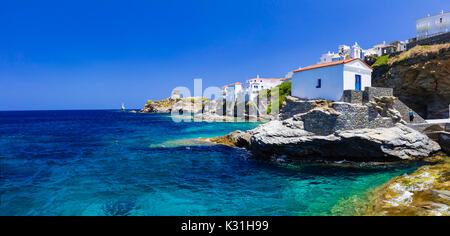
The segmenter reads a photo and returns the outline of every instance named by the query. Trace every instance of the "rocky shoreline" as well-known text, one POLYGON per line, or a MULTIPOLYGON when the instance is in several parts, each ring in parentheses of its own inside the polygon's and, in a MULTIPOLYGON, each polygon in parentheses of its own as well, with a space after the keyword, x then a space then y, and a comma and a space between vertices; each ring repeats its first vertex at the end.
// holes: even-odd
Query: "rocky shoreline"
MULTIPOLYGON (((306 112, 294 115, 290 118, 283 120, 276 120, 263 124, 252 130, 244 132, 236 131, 225 136, 209 139, 209 141, 221 144, 245 148, 249 150, 255 157, 267 159, 278 157, 297 160, 349 160, 358 162, 416 160, 428 157, 440 150, 440 146, 427 136, 407 126, 395 110, 386 101, 392 98, 382 98, 378 103, 358 104, 353 104, 341 102, 331 102, 326 104, 318 102, 314 106, 310 106, 310 101, 305 101, 309 107, 306 112)), ((304 103, 299 101, 300 106, 304 103)))
MULTIPOLYGON (((289 112, 298 114, 285 115, 285 120, 275 120, 261 125, 250 131, 236 131, 224 136, 200 140, 223 145, 245 148, 251 152, 255 158, 295 160, 318 162, 340 161, 344 160, 355 162, 397 162, 439 159, 434 155, 442 149, 439 144, 426 135, 407 126, 400 113, 393 106, 394 97, 381 97, 370 103, 364 104, 354 104, 339 102, 315 101, 302 101, 288 96, 287 100, 290 105, 289 112)), ((447 156, 445 163, 432 166, 424 166, 412 174, 394 178, 374 193, 364 215, 449 215, 450 197, 450 167, 447 156)))
POLYGON ((394 178, 374 192, 372 199, 365 214, 371 216, 450 216, 450 157, 444 157, 443 163, 430 166, 423 166, 413 173, 409 175, 405 175, 394 178))

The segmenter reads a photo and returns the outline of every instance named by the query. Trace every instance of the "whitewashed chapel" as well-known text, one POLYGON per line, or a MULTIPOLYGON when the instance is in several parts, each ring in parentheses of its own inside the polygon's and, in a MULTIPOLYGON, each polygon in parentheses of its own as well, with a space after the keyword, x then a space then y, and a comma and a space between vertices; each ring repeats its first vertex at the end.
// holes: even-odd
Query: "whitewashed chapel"
POLYGON ((372 68, 360 59, 355 58, 353 59, 349 59, 314 65, 303 68, 293 71, 292 82, 292 96, 307 99, 324 99, 337 101, 341 100, 344 90, 364 90, 365 87, 371 87, 371 80, 372 68))

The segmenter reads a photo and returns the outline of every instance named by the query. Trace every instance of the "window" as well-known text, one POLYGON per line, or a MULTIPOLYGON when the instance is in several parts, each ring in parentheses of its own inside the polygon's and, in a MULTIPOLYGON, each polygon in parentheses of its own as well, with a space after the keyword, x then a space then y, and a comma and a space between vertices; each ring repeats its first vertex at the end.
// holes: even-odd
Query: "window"
POLYGON ((318 79, 317 83, 316 88, 321 88, 321 79, 318 79))
POLYGON ((443 23, 443 18, 440 18, 440 23, 443 23))

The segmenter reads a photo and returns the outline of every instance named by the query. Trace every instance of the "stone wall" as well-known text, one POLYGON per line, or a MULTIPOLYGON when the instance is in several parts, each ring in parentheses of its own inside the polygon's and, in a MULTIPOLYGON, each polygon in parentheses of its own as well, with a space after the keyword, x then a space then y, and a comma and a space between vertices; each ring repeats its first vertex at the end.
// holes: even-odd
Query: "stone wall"
POLYGON ((400 112, 402 119, 409 123, 424 123, 426 122, 421 116, 398 99, 395 100, 393 108, 400 112), (410 120, 409 113, 411 111, 413 111, 414 115, 414 120, 412 121, 410 120))
POLYGON ((447 33, 424 39, 420 40, 412 39, 410 40, 411 42, 407 44, 407 50, 408 50, 418 45, 430 45, 439 44, 450 43, 450 32, 448 33, 447 33))
POLYGON ((319 135, 329 135, 340 130, 351 130, 369 128, 388 128, 392 127, 398 122, 393 120, 391 117, 384 117, 380 115, 376 109, 362 104, 353 104, 342 102, 334 102, 331 108, 317 108, 307 113, 294 116, 294 119, 303 121, 304 130, 319 135))
POLYGON ((286 96, 285 100, 281 109, 280 116, 282 120, 290 118, 297 114, 305 113, 315 108, 317 103, 313 100, 304 100, 294 97, 290 96, 286 96))
MULTIPOLYGON (((342 97, 343 102, 355 104, 363 104, 371 102, 375 102, 375 98, 388 97, 393 97, 393 88, 370 87, 366 87, 364 91, 349 90, 345 90, 343 94, 343 99, 342 97)), ((400 113, 403 120, 409 123, 424 123, 425 121, 421 116, 406 105, 396 98, 392 108, 396 109, 400 113), (414 115, 414 120, 410 122, 409 111, 413 111, 414 115)))
POLYGON ((363 91, 355 90, 345 90, 343 94, 343 99, 342 97, 343 102, 352 103, 362 103, 363 99, 363 91))
POLYGON ((352 104, 344 103, 337 103, 333 103, 333 109, 337 111, 340 115, 336 122, 335 130, 350 130, 368 128, 388 128, 394 126, 395 122, 389 117, 384 117, 380 116, 377 110, 371 107, 363 105, 352 104))
POLYGON ((375 96, 376 97, 393 96, 393 89, 391 88, 372 87, 366 87, 363 93, 363 103, 374 101, 375 96))

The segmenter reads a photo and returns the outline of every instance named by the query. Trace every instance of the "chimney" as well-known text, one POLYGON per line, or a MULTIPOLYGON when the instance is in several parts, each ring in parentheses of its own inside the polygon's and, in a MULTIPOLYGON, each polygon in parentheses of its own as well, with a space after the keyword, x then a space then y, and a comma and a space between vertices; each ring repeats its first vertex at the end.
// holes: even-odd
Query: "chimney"
POLYGON ((444 13, 444 10, 441 10, 441 15, 445 14, 444 13))
POLYGON ((430 14, 427 14, 427 17, 430 17, 430 14))

